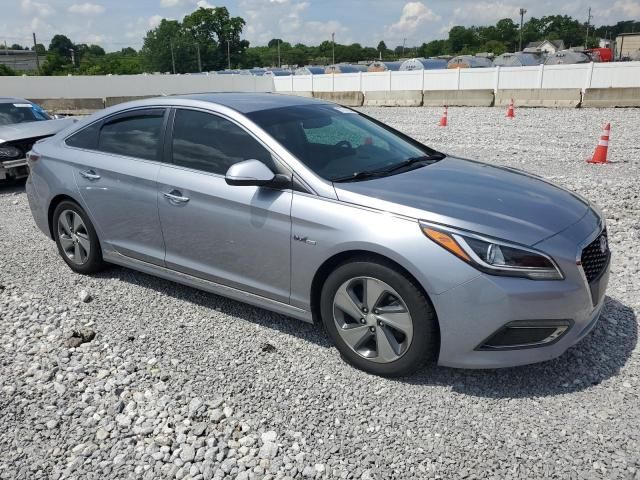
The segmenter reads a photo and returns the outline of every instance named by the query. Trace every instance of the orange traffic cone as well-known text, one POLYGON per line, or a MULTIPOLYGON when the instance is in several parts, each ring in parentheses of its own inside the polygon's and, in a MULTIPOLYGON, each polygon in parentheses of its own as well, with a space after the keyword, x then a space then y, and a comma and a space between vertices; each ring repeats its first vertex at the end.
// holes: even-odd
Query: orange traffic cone
POLYGON ((446 127, 448 124, 448 106, 445 105, 443 114, 440 120, 439 125, 439 126, 444 127, 446 127))
POLYGON ((512 98, 509 104, 506 117, 509 118, 515 118, 514 100, 512 98))
POLYGON ((586 161, 589 163, 598 164, 606 164, 611 127, 610 123, 607 123, 601 136, 592 158, 586 161))

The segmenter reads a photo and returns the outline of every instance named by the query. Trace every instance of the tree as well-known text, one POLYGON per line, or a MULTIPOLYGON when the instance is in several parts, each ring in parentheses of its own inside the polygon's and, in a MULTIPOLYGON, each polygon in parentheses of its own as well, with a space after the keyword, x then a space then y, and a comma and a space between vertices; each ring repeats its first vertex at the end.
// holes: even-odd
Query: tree
POLYGON ((418 55, 425 58, 434 57, 447 54, 449 51, 449 43, 445 40, 434 40, 428 43, 423 43, 421 47, 418 50, 418 55))
POLYGON ((13 43, 9 48, 13 50, 28 50, 28 48, 26 48, 18 44, 13 43))
POLYGON ((283 43, 281 39, 275 38, 269 41, 267 45, 269 49, 270 48, 277 48, 279 44, 283 43))
POLYGON ((493 40, 498 40, 505 45, 507 45, 509 49, 516 50, 516 46, 519 41, 519 27, 514 23, 512 19, 506 18, 498 21, 495 26, 496 36, 493 40))
POLYGON ((377 48, 375 49, 379 52, 383 54, 386 54, 388 50, 388 49, 384 41, 381 40, 378 44, 377 48))
POLYGON ((49 46, 49 51, 58 55, 62 57, 70 59, 71 55, 70 51, 75 47, 71 40, 67 37, 60 34, 56 34, 52 39, 49 46))
MULTIPOLYGON (((37 43, 35 47, 35 49, 39 55, 43 55, 46 54, 46 47, 42 44, 41 43, 37 43)), ((34 47, 32 47, 31 50, 34 50, 34 47)))
POLYGON ((449 32, 449 42, 451 47, 452 53, 459 53, 463 51, 463 49, 473 47, 477 44, 477 39, 475 31, 471 28, 468 29, 463 26, 453 26, 449 32))

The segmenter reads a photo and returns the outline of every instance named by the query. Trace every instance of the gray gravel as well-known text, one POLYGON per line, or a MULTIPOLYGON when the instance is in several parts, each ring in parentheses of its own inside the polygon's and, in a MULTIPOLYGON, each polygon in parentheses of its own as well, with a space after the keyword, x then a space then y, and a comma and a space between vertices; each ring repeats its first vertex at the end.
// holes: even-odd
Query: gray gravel
POLYGON ((430 367, 407 379, 387 380, 367 375, 344 364, 319 328, 239 303, 128 270, 114 267, 92 278, 72 274, 32 221, 23 187, 0 188, 0 479, 312 478, 640 478, 640 357, 637 345, 639 297, 640 186, 640 110, 518 110, 515 121, 507 121, 501 109, 450 109, 449 128, 437 128, 440 109, 365 109, 369 113, 430 144, 451 153, 529 170, 573 189, 599 203, 607 214, 614 257, 609 295, 602 318, 594 332, 560 358, 540 365, 493 371, 467 371, 430 367), (611 166, 586 165, 604 122, 612 121, 611 166))

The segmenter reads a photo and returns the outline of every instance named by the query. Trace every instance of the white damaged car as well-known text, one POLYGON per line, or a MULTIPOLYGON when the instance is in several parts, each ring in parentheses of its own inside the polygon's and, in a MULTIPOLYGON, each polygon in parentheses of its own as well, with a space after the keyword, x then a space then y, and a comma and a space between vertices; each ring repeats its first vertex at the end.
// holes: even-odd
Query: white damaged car
POLYGON ((27 100, 19 98, 0 97, 0 182, 22 178, 28 175, 26 155, 36 141, 52 136, 62 130, 76 122, 76 118, 53 118, 38 105, 27 100))

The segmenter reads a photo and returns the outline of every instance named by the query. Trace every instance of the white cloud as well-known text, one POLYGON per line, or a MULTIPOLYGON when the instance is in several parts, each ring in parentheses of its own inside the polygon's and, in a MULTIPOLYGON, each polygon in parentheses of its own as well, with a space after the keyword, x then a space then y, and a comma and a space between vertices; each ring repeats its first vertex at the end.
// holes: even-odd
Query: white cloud
POLYGON ((164 17, 160 15, 152 15, 148 20, 148 25, 150 28, 154 28, 158 26, 161 22, 164 17))
POLYGON ((48 5, 47 4, 32 0, 21 0, 20 5, 23 12, 27 14, 37 14, 41 16, 48 16, 53 14, 54 12, 53 8, 48 5))
POLYGON ((479 2, 467 2, 464 6, 455 8, 453 12, 454 19, 459 20, 464 20, 479 25, 485 25, 493 23, 504 18, 519 18, 519 6, 507 2, 497 1, 490 2, 484 1, 479 2))
POLYGON ((183 3, 183 0, 160 0, 160 6, 164 8, 167 8, 174 7, 183 3))
POLYGON ((208 0, 198 0, 196 5, 200 8, 215 8, 215 6, 207 1, 208 0))
POLYGON ((622 13, 626 16, 636 19, 640 17, 640 3, 636 0, 617 0, 610 8, 610 10, 615 11, 622 13))
POLYGON ((105 12, 105 7, 101 5, 87 2, 79 4, 73 4, 67 9, 71 13, 83 15, 97 15, 105 12))
POLYGON ((408 2, 403 7, 400 19, 396 22, 385 27, 385 35, 394 39, 411 36, 416 33, 419 28, 423 27, 427 23, 440 20, 442 18, 435 13, 422 2, 408 2))
POLYGON ((325 40, 330 40, 332 33, 336 32, 336 42, 343 43, 352 43, 351 31, 337 20, 318 21, 307 19, 310 2, 297 0, 241 0, 240 5, 240 14, 247 22, 244 32, 247 39, 254 45, 263 45, 273 38, 281 38, 292 43, 317 44, 325 40))

